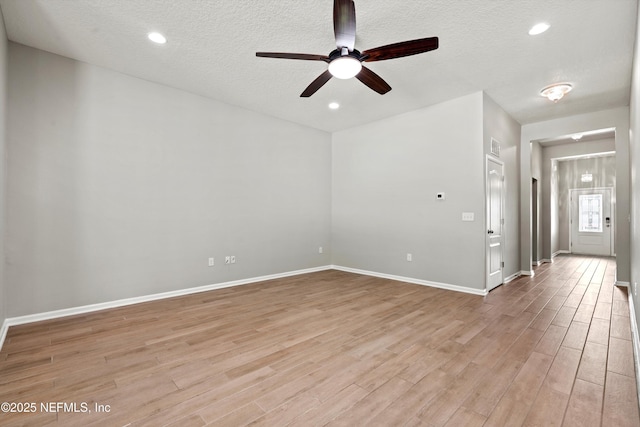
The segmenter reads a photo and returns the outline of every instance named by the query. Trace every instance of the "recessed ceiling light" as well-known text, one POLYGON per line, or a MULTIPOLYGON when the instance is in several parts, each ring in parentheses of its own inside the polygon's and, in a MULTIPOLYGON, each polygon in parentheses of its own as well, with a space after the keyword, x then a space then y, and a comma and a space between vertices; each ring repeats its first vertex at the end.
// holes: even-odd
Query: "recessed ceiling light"
POLYGON ((550 100, 554 102, 558 101, 566 94, 572 90, 572 85, 569 83, 559 83, 548 86, 544 88, 540 91, 540 95, 546 97, 550 100))
POLYGON ((336 102, 332 102, 328 104, 328 107, 333 110, 339 109, 340 105, 340 104, 336 102))
POLYGON ((157 32, 152 32, 148 34, 149 41, 150 40, 159 44, 165 44, 167 41, 166 37, 161 34, 157 32))
POLYGON ((547 31, 550 27, 551 26, 547 23, 542 22, 537 24, 532 27, 531 28, 528 33, 530 35, 538 35, 547 31))

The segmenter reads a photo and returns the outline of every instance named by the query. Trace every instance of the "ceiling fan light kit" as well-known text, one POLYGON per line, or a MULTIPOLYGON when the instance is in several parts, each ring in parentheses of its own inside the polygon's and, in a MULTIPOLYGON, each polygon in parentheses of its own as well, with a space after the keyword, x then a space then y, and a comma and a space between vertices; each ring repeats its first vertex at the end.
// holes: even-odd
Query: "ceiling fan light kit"
POLYGON ((356 57, 349 55, 347 48, 342 48, 342 55, 334 59, 332 59, 328 66, 328 71, 335 77, 339 79, 349 79, 359 74, 362 69, 362 64, 356 57))
POLYGON ((327 55, 268 52, 257 52, 256 56, 273 58, 321 61, 328 63, 328 69, 319 76, 302 92, 301 97, 308 97, 312 95, 333 77, 341 79, 348 79, 355 77, 371 89, 380 94, 384 94, 390 91, 391 87, 379 76, 368 68, 363 66, 362 63, 398 58, 422 53, 437 49, 439 44, 438 37, 432 37, 396 43, 367 50, 361 52, 355 49, 356 29, 355 5, 353 0, 334 0, 333 17, 335 41, 337 48, 327 55))

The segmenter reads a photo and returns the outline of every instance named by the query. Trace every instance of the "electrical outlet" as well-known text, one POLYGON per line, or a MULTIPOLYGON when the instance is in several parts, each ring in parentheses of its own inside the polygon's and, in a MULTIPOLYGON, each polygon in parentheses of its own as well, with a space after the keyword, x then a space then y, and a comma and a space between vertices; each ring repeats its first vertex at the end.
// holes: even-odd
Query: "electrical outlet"
POLYGON ((633 290, 634 294, 634 297, 637 298, 637 291, 638 287, 637 282, 634 282, 633 290))
POLYGON ((230 260, 231 264, 235 264, 236 262, 236 257, 234 256, 230 256, 230 260))
POLYGON ((208 266, 210 267, 214 266, 214 258, 212 257, 211 256, 208 260, 208 266))
POLYGON ((321 245, 318 250, 318 253, 321 254, 323 253, 323 248, 321 245))
POLYGON ((230 264, 231 262, 231 257, 229 256, 225 256, 225 264, 230 264))
POLYGON ((462 215, 462 221, 474 221, 474 213, 472 212, 463 212, 462 215))
POLYGON ((407 253, 407 254, 406 258, 408 262, 412 262, 412 255, 411 253, 407 253))

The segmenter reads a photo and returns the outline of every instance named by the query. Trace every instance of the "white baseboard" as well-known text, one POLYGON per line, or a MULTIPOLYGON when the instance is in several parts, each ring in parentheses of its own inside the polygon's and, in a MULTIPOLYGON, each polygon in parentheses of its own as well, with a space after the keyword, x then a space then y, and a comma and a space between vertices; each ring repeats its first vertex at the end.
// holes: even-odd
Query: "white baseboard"
POLYGON ((534 261, 532 262, 532 266, 539 266, 543 263, 542 262, 538 260, 539 261, 534 261))
POLYGON ((2 347, 6 338, 7 333, 8 331, 9 325, 7 321, 7 319, 5 319, 0 330, 0 349, 2 349, 2 347))
POLYGON ((516 279, 522 275, 522 273, 521 272, 517 272, 513 274, 504 279, 503 283, 505 284, 511 281, 516 279))
POLYGON ((363 270, 347 267, 333 265, 332 269, 348 272, 370 276, 382 278, 415 284, 460 292, 483 296, 488 295, 486 289, 479 289, 471 288, 450 284, 435 282, 407 277, 363 270))
POLYGON ((632 337, 632 342, 634 357, 636 377, 636 384, 637 388, 638 396, 640 396, 640 338, 639 334, 638 327, 633 299, 630 291, 628 294, 628 301, 631 327, 632 337))
POLYGON ((529 276, 533 277, 535 274, 533 270, 522 270, 521 272, 520 270, 520 275, 529 276))
POLYGON ((287 272, 250 278, 166 292, 100 303, 21 316, 13 317, 5 319, 0 330, 0 350, 4 343, 9 327, 41 321, 94 312, 102 310, 186 295, 259 282, 310 273, 333 269, 417 284, 483 296, 487 294, 486 290, 482 290, 441 283, 379 273, 331 265, 287 272))
POLYGON ((329 265, 318 267, 262 276, 220 283, 185 289, 124 299, 101 303, 63 309, 29 315, 14 317, 5 319, 0 332, 0 350, 2 347, 9 327, 19 325, 69 316, 88 313, 102 310, 158 300, 208 291, 276 279, 332 269, 329 265))
POLYGON ((543 263, 553 263, 555 258, 559 255, 562 254, 570 254, 571 252, 567 250, 558 250, 552 254, 550 259, 540 259, 542 260, 538 261, 538 265, 540 265, 543 263))
POLYGON ((614 284, 615 286, 624 287, 630 288, 630 283, 625 281, 616 281, 614 284))

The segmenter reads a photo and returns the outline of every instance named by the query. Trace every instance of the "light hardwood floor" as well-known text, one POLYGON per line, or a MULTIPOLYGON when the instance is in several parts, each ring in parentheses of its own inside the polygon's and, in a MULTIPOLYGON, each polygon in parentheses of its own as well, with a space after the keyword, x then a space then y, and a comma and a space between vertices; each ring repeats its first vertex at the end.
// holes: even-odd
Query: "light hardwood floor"
POLYGON ((336 271, 315 273, 11 328, 0 356, 0 402, 36 403, 35 414, 0 413, 0 426, 27 425, 238 426, 250 424, 273 426, 523 426, 640 426, 626 289, 613 287, 615 263, 611 259, 561 256, 553 263, 538 267, 534 278, 522 277, 482 297, 336 271), (43 402, 87 404, 90 413, 42 411, 43 402), (95 404, 103 405, 103 412, 96 411, 95 404))

